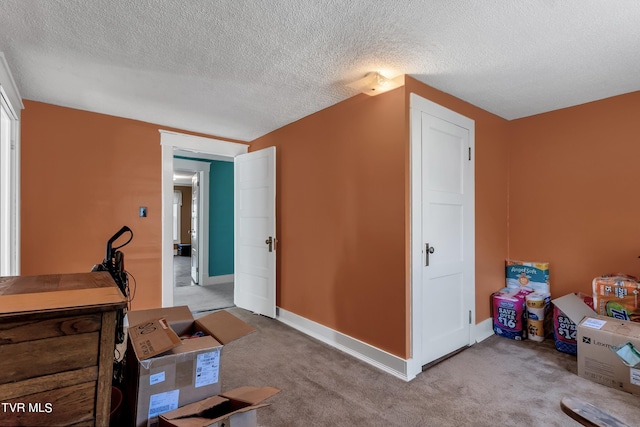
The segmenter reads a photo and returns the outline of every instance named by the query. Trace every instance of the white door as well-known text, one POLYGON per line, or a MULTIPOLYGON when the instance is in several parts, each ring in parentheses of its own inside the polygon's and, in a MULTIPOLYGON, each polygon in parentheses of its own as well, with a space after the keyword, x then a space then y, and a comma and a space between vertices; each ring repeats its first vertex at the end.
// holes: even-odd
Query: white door
POLYGON ((191 212, 191 276, 194 284, 199 284, 199 237, 198 239, 199 227, 200 191, 200 181, 199 172, 195 172, 192 178, 192 189, 191 212))
POLYGON ((418 217, 420 232, 416 243, 421 254, 417 286, 421 288, 417 293, 421 337, 413 337, 420 340, 419 359, 422 365, 435 361, 473 343, 472 327, 475 323, 474 307, 475 303, 474 190, 472 150, 474 134, 474 124, 471 120, 431 103, 417 103, 416 111, 412 111, 412 129, 418 137, 419 151, 421 213, 418 217))
POLYGON ((235 201, 235 269, 234 302, 236 306, 273 318, 276 316, 276 251, 275 188, 276 181, 275 172, 275 147, 269 147, 261 150, 236 156, 234 163, 235 201))

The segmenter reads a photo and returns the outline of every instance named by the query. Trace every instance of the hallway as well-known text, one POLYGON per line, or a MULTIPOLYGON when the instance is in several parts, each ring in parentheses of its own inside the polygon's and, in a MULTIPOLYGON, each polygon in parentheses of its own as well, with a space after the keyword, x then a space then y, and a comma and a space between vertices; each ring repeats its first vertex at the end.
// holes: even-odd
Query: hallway
POLYGON ((174 256, 174 306, 188 305, 190 309, 194 313, 235 307, 233 294, 234 290, 233 282, 224 283, 213 285, 202 286, 194 285, 191 279, 191 258, 186 256, 174 256))

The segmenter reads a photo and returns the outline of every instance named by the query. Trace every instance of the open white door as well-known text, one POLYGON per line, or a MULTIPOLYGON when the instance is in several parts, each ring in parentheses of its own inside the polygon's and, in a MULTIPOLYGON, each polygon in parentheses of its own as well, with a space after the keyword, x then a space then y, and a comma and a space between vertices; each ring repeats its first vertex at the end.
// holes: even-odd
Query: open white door
POLYGON ((200 172, 195 172, 192 178, 192 189, 191 212, 191 276, 193 283, 197 285, 200 283, 199 278, 199 258, 200 254, 199 247, 200 243, 199 238, 200 228, 199 224, 200 216, 199 212, 200 208, 200 172))
POLYGON ((235 267, 234 302, 236 306, 273 318, 276 316, 276 249, 275 190, 276 179, 275 174, 275 147, 269 147, 261 150, 236 156, 234 161, 235 201, 235 267))

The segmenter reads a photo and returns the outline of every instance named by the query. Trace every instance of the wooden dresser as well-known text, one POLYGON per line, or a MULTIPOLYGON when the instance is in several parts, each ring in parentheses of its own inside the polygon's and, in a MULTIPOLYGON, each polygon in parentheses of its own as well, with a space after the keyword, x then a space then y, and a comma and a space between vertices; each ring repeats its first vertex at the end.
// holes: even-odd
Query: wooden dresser
POLYGON ((33 276, 0 277, 0 426, 109 426, 116 320, 117 311, 126 307, 127 301, 107 271, 87 273, 33 276))

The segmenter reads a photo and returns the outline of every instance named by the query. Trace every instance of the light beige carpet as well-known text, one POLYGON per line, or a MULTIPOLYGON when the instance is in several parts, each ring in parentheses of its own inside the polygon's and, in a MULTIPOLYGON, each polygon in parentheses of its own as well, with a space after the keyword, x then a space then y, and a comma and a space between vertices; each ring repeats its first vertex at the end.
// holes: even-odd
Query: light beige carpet
POLYGON ((506 426, 580 426, 560 410, 560 400, 566 396, 574 396, 600 407, 632 426, 640 426, 640 397, 591 382, 577 376, 576 357, 558 352, 550 339, 540 343, 528 341, 518 342, 494 336, 446 360, 424 372, 409 383, 376 369, 274 320, 235 308, 231 312, 256 327, 257 331, 225 346, 222 351, 221 378, 223 391, 245 385, 277 387, 283 391, 268 400, 271 406, 258 410, 258 424, 263 427, 359 426, 376 427, 403 426, 466 426, 483 427, 506 426))

